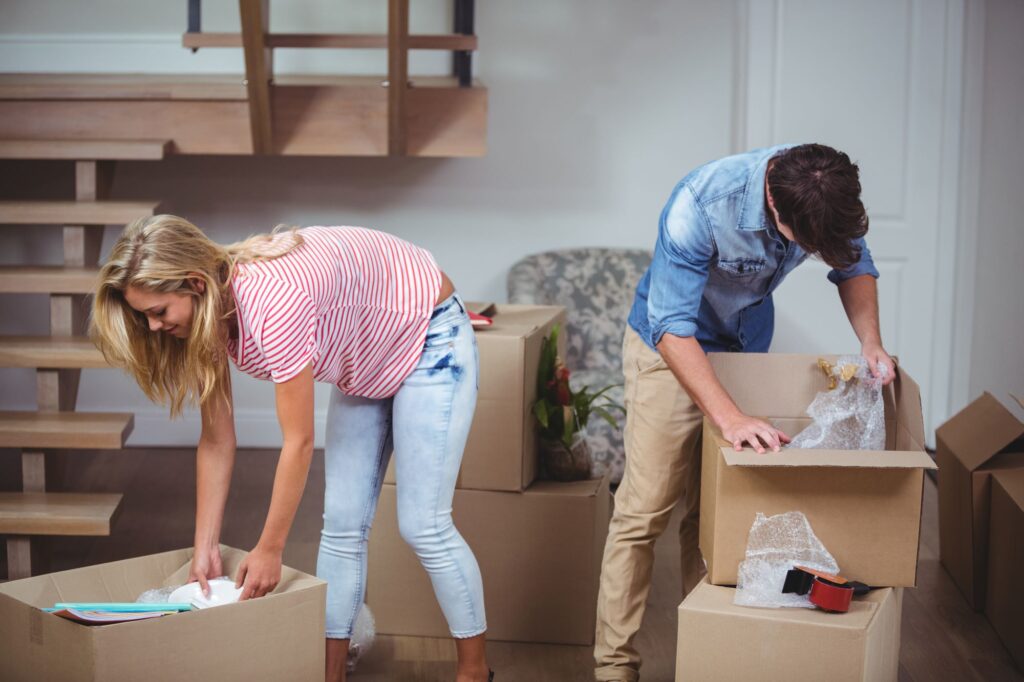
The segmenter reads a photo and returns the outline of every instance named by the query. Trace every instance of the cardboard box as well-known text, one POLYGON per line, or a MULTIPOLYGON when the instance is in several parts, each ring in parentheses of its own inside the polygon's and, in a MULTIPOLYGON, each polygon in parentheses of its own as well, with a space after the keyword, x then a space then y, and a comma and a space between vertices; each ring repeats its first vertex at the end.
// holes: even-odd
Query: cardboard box
MULTIPOLYGON (((565 325, 565 309, 561 307, 503 304, 482 307, 468 302, 466 306, 475 310, 479 308, 493 317, 493 325, 476 332, 480 365, 479 390, 475 414, 465 450, 457 487, 467 489, 509 491, 523 491, 536 479, 538 471, 536 435, 532 406, 536 398, 536 378, 542 343, 555 324, 565 325)), ((385 474, 385 483, 395 483, 394 467, 392 463, 385 474)))
MULTIPOLYGON (((776 453, 757 454, 751 447, 737 453, 708 419, 704 423, 702 465, 700 544, 712 585, 736 585, 738 564, 744 559, 749 532, 758 511, 770 515, 791 511, 804 512, 818 538, 835 558, 844 576, 878 587, 914 586, 916 578, 924 470, 936 467, 923 448, 924 434, 919 388, 901 367, 894 381, 883 390, 887 436, 885 451, 786 449, 776 453)), ((743 412, 764 417, 792 436, 811 423, 805 411, 817 393, 827 387, 816 355, 756 354, 709 354, 715 373, 743 412)))
POLYGON ((996 471, 1024 467, 1024 421, 1013 413, 1021 406, 1004 404, 987 392, 938 428, 936 434, 936 459, 941 471, 938 482, 940 541, 940 560, 975 611, 985 606, 985 584, 987 572, 990 483, 991 475, 996 471))
MULTIPOLYGON (((475 554, 483 577, 488 625, 487 639, 498 640, 589 645, 593 643, 600 564, 608 527, 611 501, 606 478, 568 483, 539 481, 522 493, 456 490, 453 506, 456 526, 475 554)), ((384 634, 444 637, 451 636, 427 575, 414 553, 399 536, 395 507, 395 486, 384 484, 370 541, 367 602, 375 616, 377 631, 384 634)))
MULTIPOLYGON (((39 610, 60 601, 135 601, 145 590, 186 583, 192 549, 181 550, 28 578, 0 584, 0 679, 10 682, 49 680, 60 682, 131 680, 163 681, 178 680, 323 680, 326 582, 284 566, 281 582, 272 594, 259 599, 136 622, 96 626, 83 625, 39 610)), ((234 575, 246 552, 221 546, 225 575, 234 575)))
POLYGON ((734 589, 711 585, 705 581, 692 591, 680 606, 677 648, 676 682, 723 680, 749 680, 789 682, 848 681, 881 682, 898 678, 902 589, 884 588, 855 599, 848 613, 840 614, 801 608, 764 609, 733 605, 734 589))
POLYGON ((989 534, 988 579, 986 616, 1009 651, 1020 670, 1024 673, 1024 595, 1020 588, 1024 581, 1024 469, 995 472, 992 477, 991 510, 989 534))

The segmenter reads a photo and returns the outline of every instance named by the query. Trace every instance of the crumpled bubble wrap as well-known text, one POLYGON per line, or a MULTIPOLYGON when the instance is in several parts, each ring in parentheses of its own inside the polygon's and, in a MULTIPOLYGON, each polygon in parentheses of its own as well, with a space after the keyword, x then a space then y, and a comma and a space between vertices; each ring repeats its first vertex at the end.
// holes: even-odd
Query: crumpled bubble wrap
POLYGON ((801 448, 856 450, 885 450, 885 420, 881 386, 889 368, 880 362, 877 367, 881 376, 877 379, 870 374, 867 362, 862 356, 840 356, 833 367, 823 361, 819 363, 825 371, 833 388, 818 393, 807 409, 807 413, 814 421, 794 438, 788 447, 801 448))
POLYGON ((360 659, 368 654, 375 642, 375 620, 372 613, 367 605, 363 602, 353 625, 346 665, 348 674, 354 672, 360 659))
POLYGON ((758 511, 749 534, 745 558, 739 565, 737 585, 734 601, 737 605, 757 607, 793 607, 814 608, 808 596, 782 592, 787 572, 797 565, 833 574, 839 574, 839 567, 835 560, 815 535, 806 517, 802 512, 792 511, 768 517, 758 511))

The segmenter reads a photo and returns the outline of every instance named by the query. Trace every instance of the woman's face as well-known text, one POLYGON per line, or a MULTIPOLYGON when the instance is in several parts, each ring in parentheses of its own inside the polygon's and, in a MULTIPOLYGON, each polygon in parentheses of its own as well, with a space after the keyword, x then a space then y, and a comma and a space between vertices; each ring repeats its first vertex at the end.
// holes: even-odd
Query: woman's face
POLYGON ((167 293, 152 292, 130 285, 124 292, 124 298, 132 308, 146 317, 149 329, 153 332, 164 332, 181 339, 188 338, 190 333, 193 315, 194 296, 175 292, 167 293))

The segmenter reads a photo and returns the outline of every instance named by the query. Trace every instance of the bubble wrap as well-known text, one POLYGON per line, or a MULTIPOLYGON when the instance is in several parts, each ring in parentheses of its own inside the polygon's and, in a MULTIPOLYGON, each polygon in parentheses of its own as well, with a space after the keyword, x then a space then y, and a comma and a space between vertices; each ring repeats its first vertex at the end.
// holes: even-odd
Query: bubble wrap
POLYGON ((818 393, 807 409, 807 414, 813 419, 812 424, 798 434, 787 447, 795 448, 837 449, 848 450, 883 450, 885 446, 885 425, 881 383, 887 372, 887 367, 879 362, 878 367, 881 379, 872 377, 866 360, 860 356, 840 356, 833 367, 823 363, 823 369, 827 368, 830 383, 836 387, 818 393))
POLYGON ((373 645, 375 638, 375 620, 368 606, 364 603, 361 607, 353 625, 346 665, 348 674, 354 672, 360 659, 368 654, 373 645))
POLYGON ((834 574, 839 574, 839 567, 832 556, 815 535, 806 517, 802 512, 792 511, 768 517, 761 513, 757 513, 749 534, 745 558, 739 565, 737 585, 734 601, 737 605, 759 607, 795 607, 814 608, 807 595, 782 592, 787 572, 796 565, 834 574))

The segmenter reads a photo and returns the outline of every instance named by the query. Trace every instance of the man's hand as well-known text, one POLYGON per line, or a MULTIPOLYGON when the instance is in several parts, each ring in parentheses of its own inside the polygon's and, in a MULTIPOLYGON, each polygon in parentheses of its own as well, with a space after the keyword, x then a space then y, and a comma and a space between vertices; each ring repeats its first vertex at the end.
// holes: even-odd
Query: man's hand
POLYGON ((879 343, 873 343, 871 344, 865 344, 862 348, 862 355, 867 362, 871 375, 877 379, 881 376, 878 369, 878 364, 883 364, 887 369, 885 376, 882 380, 882 386, 887 385, 893 381, 895 377, 895 363, 889 355, 879 343))
POLYGON ((757 452, 762 454, 766 452, 766 447, 771 448, 774 452, 778 452, 781 446, 790 442, 790 437, 767 422, 740 413, 738 416, 720 425, 724 437, 731 442, 736 451, 742 451, 744 443, 749 443, 757 452))
POLYGON ((273 590, 280 583, 282 567, 282 555, 279 551, 267 549, 257 545, 246 557, 242 562, 237 573, 235 587, 242 587, 240 600, 261 597, 273 590))

